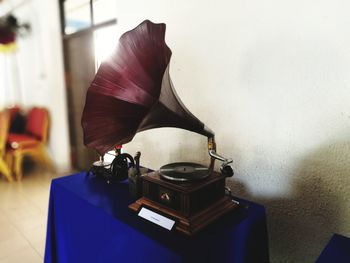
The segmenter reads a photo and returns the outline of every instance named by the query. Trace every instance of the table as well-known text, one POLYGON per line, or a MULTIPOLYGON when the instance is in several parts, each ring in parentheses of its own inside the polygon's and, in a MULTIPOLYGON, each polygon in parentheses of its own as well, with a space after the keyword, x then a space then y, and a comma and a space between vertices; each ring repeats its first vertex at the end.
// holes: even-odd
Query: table
POLYGON ((337 234, 334 234, 317 260, 316 263, 329 263, 333 262, 342 263, 349 263, 350 261, 350 238, 337 234))
POLYGON ((258 263, 269 262, 268 245, 265 210, 263 206, 244 200, 240 200, 242 206, 209 226, 202 232, 192 237, 187 237, 175 232, 170 232, 139 217, 128 209, 128 205, 134 201, 129 196, 127 182, 112 184, 107 184, 99 179, 85 173, 79 173, 72 175, 52 180, 50 193, 45 255, 44 262, 75 262, 95 262, 153 262, 260 262, 258 263))

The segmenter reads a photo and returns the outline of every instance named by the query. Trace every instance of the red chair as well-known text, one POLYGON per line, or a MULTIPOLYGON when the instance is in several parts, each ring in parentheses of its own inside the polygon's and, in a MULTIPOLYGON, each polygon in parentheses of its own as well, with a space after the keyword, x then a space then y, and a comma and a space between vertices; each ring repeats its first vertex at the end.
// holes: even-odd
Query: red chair
POLYGON ((46 146, 47 142, 49 123, 49 114, 47 110, 43 108, 34 107, 29 111, 26 124, 25 133, 23 134, 9 133, 7 140, 8 149, 7 154, 7 159, 11 164, 11 169, 17 180, 20 180, 22 177, 22 161, 24 156, 29 156, 48 165, 52 167, 52 163, 47 152, 46 146))

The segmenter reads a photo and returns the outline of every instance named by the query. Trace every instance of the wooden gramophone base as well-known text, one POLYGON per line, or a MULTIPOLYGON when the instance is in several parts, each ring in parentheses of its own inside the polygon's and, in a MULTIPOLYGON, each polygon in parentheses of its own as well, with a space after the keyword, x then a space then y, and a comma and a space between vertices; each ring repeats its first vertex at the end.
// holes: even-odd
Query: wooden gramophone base
POLYGON ((139 199, 128 207, 137 213, 141 208, 141 207, 145 207, 160 213, 176 221, 175 226, 176 231, 189 236, 193 235, 214 221, 218 219, 227 213, 233 210, 238 207, 238 203, 233 202, 227 195, 213 204, 199 212, 193 215, 188 217, 184 216, 177 212, 153 201, 147 198, 143 197, 139 199))

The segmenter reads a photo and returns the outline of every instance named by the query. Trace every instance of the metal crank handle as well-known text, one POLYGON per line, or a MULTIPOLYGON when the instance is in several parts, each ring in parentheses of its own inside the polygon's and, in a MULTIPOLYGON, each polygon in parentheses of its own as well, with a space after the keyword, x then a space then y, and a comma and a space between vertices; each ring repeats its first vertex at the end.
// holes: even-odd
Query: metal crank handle
POLYGON ((226 158, 218 154, 217 154, 215 150, 209 150, 209 155, 213 158, 221 161, 224 162, 225 165, 232 163, 234 161, 230 158, 226 158))

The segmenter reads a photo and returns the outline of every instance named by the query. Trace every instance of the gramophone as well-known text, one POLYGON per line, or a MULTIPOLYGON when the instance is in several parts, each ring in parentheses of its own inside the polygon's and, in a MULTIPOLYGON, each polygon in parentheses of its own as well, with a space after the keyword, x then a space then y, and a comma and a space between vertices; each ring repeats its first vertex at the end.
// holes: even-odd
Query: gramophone
POLYGON ((224 157, 216 153, 216 148, 214 132, 207 127, 186 108, 178 96, 173 86, 169 73, 169 66, 171 55, 171 51, 165 42, 165 24, 155 24, 150 21, 146 20, 132 30, 125 33, 121 36, 117 47, 111 56, 102 63, 94 79, 87 92, 86 101, 82 118, 82 125, 84 132, 84 144, 97 150, 101 156, 118 145, 126 144, 132 140, 136 133, 154 128, 167 127, 180 128, 206 136, 208 140, 208 151, 210 158, 209 167, 199 164, 184 162, 177 162, 165 165, 158 170, 142 176, 142 197, 128 207, 133 211, 138 212, 144 209, 165 217, 173 222, 172 226, 179 232, 189 235, 194 234, 223 215, 237 207, 237 203, 225 194, 225 179, 233 175, 232 160, 224 157), (220 172, 214 172, 214 163, 216 159, 222 162, 220 172))

